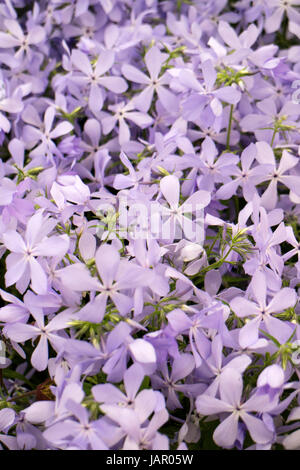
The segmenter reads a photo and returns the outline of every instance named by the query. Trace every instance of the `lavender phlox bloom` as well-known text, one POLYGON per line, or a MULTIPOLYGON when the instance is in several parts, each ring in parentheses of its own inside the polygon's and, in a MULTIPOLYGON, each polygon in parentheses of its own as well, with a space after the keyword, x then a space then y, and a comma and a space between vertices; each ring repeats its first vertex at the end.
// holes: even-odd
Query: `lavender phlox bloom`
POLYGON ((269 303, 267 303, 267 288, 265 275, 258 270, 253 276, 251 283, 251 292, 257 303, 252 302, 244 297, 236 297, 230 303, 230 307, 241 318, 250 317, 249 321, 241 329, 239 335, 239 340, 241 347, 245 348, 256 343, 259 338, 259 330, 262 322, 269 333, 281 342, 285 342, 289 338, 292 333, 292 327, 271 315, 283 312, 287 309, 294 306, 296 302, 296 294, 294 290, 286 287, 277 292, 269 303))
POLYGON ((261 204, 267 209, 275 209, 278 198, 277 186, 280 182, 287 187, 298 196, 300 196, 300 177, 295 175, 285 174, 286 173, 297 165, 299 159, 286 150, 283 150, 279 165, 277 166, 272 148, 265 142, 256 142, 257 150, 257 160, 263 164, 272 165, 265 178, 270 181, 268 187, 263 194, 261 198, 261 204))
POLYGON ((22 59, 24 52, 30 56, 31 51, 31 47, 37 45, 41 43, 45 40, 46 35, 44 29, 40 26, 35 26, 29 29, 28 33, 29 34, 25 35, 20 25, 16 20, 12 19, 5 19, 4 24, 8 32, 0 32, 0 48, 19 48, 15 54, 15 58, 22 59))
POLYGON ((167 85, 169 84, 170 78, 168 71, 160 75, 162 67, 169 55, 162 53, 157 46, 154 46, 149 49, 145 55, 145 61, 149 76, 148 76, 135 67, 129 64, 123 65, 122 70, 123 75, 130 81, 141 84, 145 86, 144 90, 137 96, 132 99, 137 108, 144 113, 147 113, 150 107, 153 97, 154 92, 156 92, 160 101, 165 108, 170 111, 176 111, 178 106, 176 97, 172 92, 168 90, 167 85))
POLYGON ((49 427, 43 434, 45 438, 60 448, 67 444, 77 446, 84 449, 101 450, 107 450, 108 448, 101 437, 101 428, 99 428, 97 421, 89 421, 89 414, 86 408, 70 398, 66 403, 66 407, 72 414, 72 416, 76 418, 76 420, 68 418, 49 427))
POLYGON ((219 389, 221 374, 228 368, 234 369, 242 374, 251 363, 251 359, 247 354, 234 355, 226 357, 223 354, 223 342, 220 335, 216 335, 212 340, 211 349, 211 355, 206 359, 204 359, 202 364, 198 370, 200 376, 202 377, 207 376, 210 380, 209 386, 205 389, 205 394, 215 397, 217 396, 219 389))
POLYGON ((213 415, 221 413, 230 413, 222 421, 214 431, 213 438, 217 445, 227 448, 232 448, 238 436, 239 420, 241 419, 246 426, 254 442, 261 444, 267 443, 272 439, 273 434, 266 426, 262 420, 252 414, 254 412, 262 412, 270 406, 269 397, 265 395, 257 396, 254 393, 245 403, 242 398, 243 388, 243 383, 241 374, 234 369, 228 368, 222 374, 220 378, 220 399, 215 398, 205 394, 199 396, 196 401, 196 406, 199 413, 206 415, 213 415))
POLYGON ((58 351, 62 346, 65 340, 64 336, 59 336, 57 332, 66 328, 73 317, 70 312, 64 312, 55 316, 47 325, 45 325, 43 313, 31 312, 36 321, 36 325, 32 325, 16 322, 7 324, 4 329, 4 334, 9 338, 17 342, 23 342, 29 339, 34 339, 40 337, 40 339, 31 357, 31 363, 39 371, 46 369, 48 362, 48 340, 54 349, 58 351))
POLYGON ((116 124, 118 123, 118 132, 119 136, 118 139, 120 144, 130 141, 130 128, 126 121, 127 120, 135 124, 142 129, 149 127, 153 122, 153 118, 147 114, 139 111, 134 111, 136 107, 133 100, 127 103, 121 102, 115 105, 111 105, 107 108, 114 113, 112 116, 106 116, 101 120, 103 128, 104 135, 108 134, 114 129, 116 124))
POLYGON ((179 75, 179 81, 188 90, 192 90, 191 95, 186 100, 184 104, 184 112, 183 117, 188 120, 192 121, 197 118, 200 110, 202 111, 205 107, 209 106, 216 117, 221 116, 223 109, 221 101, 234 105, 238 103, 241 97, 240 91, 231 86, 226 86, 221 88, 215 89, 215 84, 217 77, 217 73, 211 60, 207 60, 202 63, 203 81, 201 84, 194 73, 194 72, 188 69, 183 69, 179 75), (197 112, 194 110, 197 102, 197 112))
POLYGON ((0 442, 1 442, 11 450, 17 450, 18 448, 16 437, 6 435, 9 430, 14 424, 16 420, 16 415, 14 410, 10 408, 4 408, 0 410, 0 432, 1 430, 0 438, 0 442))
POLYGON ((28 146, 31 148, 35 147, 30 153, 32 157, 39 157, 46 154, 48 160, 52 158, 53 154, 60 155, 60 153, 53 140, 57 139, 57 138, 67 134, 73 129, 73 125, 67 121, 61 121, 53 130, 52 128, 55 117, 55 109, 53 106, 49 106, 45 111, 43 125, 42 123, 40 128, 29 125, 24 126, 23 137, 28 146))
POLYGON ((82 86, 88 85, 89 89, 89 95, 88 104, 91 111, 97 114, 102 108, 104 101, 104 95, 102 90, 102 86, 115 93, 122 93, 126 91, 127 85, 125 81, 122 77, 112 76, 105 76, 106 72, 108 72, 114 64, 115 56, 112 51, 102 51, 93 67, 87 55, 80 51, 81 50, 74 49, 71 56, 73 65, 82 73, 73 74, 72 81, 82 86))
POLYGON ((6 287, 10 286, 17 282, 21 291, 25 290, 31 280, 33 290, 40 294, 47 294, 47 278, 41 266, 36 257, 43 256, 49 257, 57 256, 60 251, 63 255, 67 251, 69 244, 69 238, 65 235, 57 236, 55 235, 51 237, 47 236, 53 229, 56 224, 55 220, 44 216, 41 211, 38 212, 29 219, 25 233, 24 240, 17 231, 9 230, 3 236, 5 246, 10 252, 6 260, 7 266, 7 271, 5 277, 6 287))

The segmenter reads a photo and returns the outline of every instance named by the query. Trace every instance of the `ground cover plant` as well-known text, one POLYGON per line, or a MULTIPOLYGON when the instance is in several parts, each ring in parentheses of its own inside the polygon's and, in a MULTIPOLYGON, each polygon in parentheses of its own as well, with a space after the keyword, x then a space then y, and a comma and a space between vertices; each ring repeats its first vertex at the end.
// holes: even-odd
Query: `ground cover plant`
POLYGON ((300 130, 300 0, 40 0, 1 0, 0 5, 0 223, 0 446, 6 450, 103 450, 300 449, 300 310, 298 300, 300 281, 300 130))

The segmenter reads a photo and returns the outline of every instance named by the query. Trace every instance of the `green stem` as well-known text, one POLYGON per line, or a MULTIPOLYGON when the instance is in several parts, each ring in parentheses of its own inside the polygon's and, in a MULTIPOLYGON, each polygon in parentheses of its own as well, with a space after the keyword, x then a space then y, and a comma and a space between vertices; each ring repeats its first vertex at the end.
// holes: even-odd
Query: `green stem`
POLYGON ((271 142, 271 146, 273 149, 274 142, 277 132, 277 128, 275 128, 273 134, 271 142))
POLYGON ((232 125, 233 117, 233 113, 234 105, 231 105, 230 108, 229 122, 228 126, 226 142, 226 149, 229 150, 230 150, 230 140, 232 125))

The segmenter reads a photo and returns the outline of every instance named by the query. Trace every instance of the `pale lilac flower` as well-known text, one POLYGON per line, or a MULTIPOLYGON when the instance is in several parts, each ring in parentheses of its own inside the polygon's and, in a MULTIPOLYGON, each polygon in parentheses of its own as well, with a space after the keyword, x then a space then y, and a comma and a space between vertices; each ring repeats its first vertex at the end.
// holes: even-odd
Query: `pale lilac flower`
POLYGON ((227 448, 232 448, 238 436, 239 419, 241 419, 246 426, 254 442, 261 444, 268 443, 272 438, 273 434, 266 426, 262 420, 252 414, 254 412, 260 412, 264 411, 269 403, 268 397, 264 396, 258 397, 254 395, 244 402, 242 399, 243 386, 242 377, 240 373, 234 369, 229 368, 221 374, 220 383, 220 399, 214 398, 205 394, 199 396, 196 401, 196 406, 199 413, 207 415, 212 415, 222 413, 230 413, 215 430, 213 436, 214 440, 219 446, 227 448))
POLYGON ((51 257, 56 256, 60 253, 64 254, 68 250, 69 240, 66 235, 54 236, 51 237, 47 236, 53 229, 56 224, 56 220, 43 216, 42 211, 38 212, 29 219, 25 233, 24 239, 17 231, 9 230, 3 236, 5 246, 10 252, 6 260, 7 266, 7 271, 5 277, 6 287, 10 286, 17 283, 21 291, 25 290, 31 280, 32 289, 39 294, 46 294, 48 289, 48 284, 46 275, 42 267, 37 258, 41 256, 51 257))

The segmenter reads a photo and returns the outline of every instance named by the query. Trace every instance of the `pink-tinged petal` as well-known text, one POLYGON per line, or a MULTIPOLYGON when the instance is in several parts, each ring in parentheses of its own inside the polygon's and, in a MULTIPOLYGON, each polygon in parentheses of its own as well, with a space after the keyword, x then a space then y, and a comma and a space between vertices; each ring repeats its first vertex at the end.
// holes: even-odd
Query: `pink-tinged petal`
POLYGON ((271 313, 281 313, 285 311, 287 309, 295 306, 297 300, 297 296, 295 291, 293 290, 295 289, 288 288, 286 287, 277 292, 269 304, 267 308, 268 312, 271 313))
POLYGON ((269 184, 268 188, 266 190, 261 197, 261 205, 268 210, 271 210, 275 208, 277 203, 278 198, 277 185, 277 180, 273 179, 269 184))
POLYGON ((100 138, 101 136, 101 130, 100 123, 95 119, 88 119, 85 124, 84 126, 84 130, 85 134, 89 137, 90 141, 94 147, 98 147, 100 138))
POLYGON ((251 48, 252 46, 256 41, 260 33, 259 29, 253 24, 251 24, 247 29, 247 30, 240 34, 240 43, 242 44, 244 48, 251 48))
POLYGON ((216 198, 226 200, 231 198, 233 194, 235 194, 238 187, 240 183, 240 181, 241 180, 237 179, 224 184, 217 190, 216 194, 216 198))
POLYGON ((111 287, 112 283, 116 278, 116 276, 120 261, 120 255, 117 249, 111 245, 105 244, 107 245, 103 245, 97 250, 95 258, 98 271, 100 275, 102 281, 105 287, 111 287))
POLYGON ((239 123, 241 128, 244 132, 250 132, 267 126, 269 122, 269 118, 264 115, 254 114, 249 113, 248 115, 241 119, 239 123))
POLYGON ((211 196, 209 192, 204 190, 201 190, 197 191, 188 198, 180 207, 180 209, 182 213, 191 212, 195 212, 205 207, 209 204, 211 200, 211 196))
POLYGON ((239 343, 242 348, 246 348, 256 343, 257 343, 259 335, 259 329, 261 321, 261 316, 257 316, 257 317, 247 323, 246 324, 246 325, 242 327, 239 333, 239 343))
POLYGON ((29 31, 28 36, 28 43, 31 44, 38 44, 44 40, 46 36, 46 34, 45 29, 40 26, 35 26, 29 31))
POLYGON ((42 371, 46 369, 48 364, 48 341, 47 336, 43 334, 40 338, 39 342, 34 351, 31 357, 31 362, 34 368, 39 371, 42 371))
POLYGON ((35 258, 31 257, 30 257, 29 261, 31 277, 31 285, 33 290, 38 294, 46 294, 48 289, 47 288, 47 278, 46 274, 43 269, 39 263, 35 258))
POLYGON ((169 175, 164 177, 163 177, 160 182, 160 189, 164 197, 167 201, 169 203, 170 207, 176 209, 178 206, 180 194, 180 186, 179 181, 177 177, 173 175, 169 175))
POLYGON ((23 239, 19 233, 15 231, 11 230, 9 230, 3 234, 3 239, 5 247, 12 252, 23 254, 26 250, 26 246, 23 239))
POLYGON ((134 97, 132 101, 135 105, 136 108, 141 111, 147 113, 151 105, 151 104, 153 97, 154 90, 153 86, 147 86, 140 94, 134 97))
POLYGON ((230 307, 238 317, 248 317, 258 314, 258 309, 256 304, 255 303, 248 300, 243 297, 235 297, 230 303, 230 307))
POLYGON ((152 46, 147 52, 145 56, 145 62, 150 75, 152 80, 157 80, 160 71, 163 63, 164 63, 168 56, 165 54, 161 53, 161 52, 157 46, 152 46))
POLYGON ((108 298, 108 294, 106 293, 101 293, 92 301, 91 301, 83 307, 80 311, 80 319, 92 322, 97 323, 101 322, 104 316, 107 302, 108 298))
POLYGON ((236 33, 232 27, 226 22, 224 21, 219 21, 218 31, 220 35, 226 44, 235 50, 240 46, 240 41, 236 33))
POLYGON ((135 410, 128 409, 113 405, 107 405, 105 404, 101 406, 101 410, 111 419, 120 425, 123 430, 130 436, 132 436, 138 443, 140 432, 140 423, 138 417, 134 411, 135 410))
POLYGON ((186 69, 184 69, 180 71, 178 79, 179 79, 180 83, 186 87, 195 91, 201 92, 204 90, 203 89, 200 84, 197 80, 194 73, 190 70, 186 69))
MULTIPOLYGON (((11 125, 8 119, 0 112, 0 129, 1 129, 6 133, 8 133, 10 131, 11 125)), ((1 106, 0 104, 0 108, 1 110, 1 106)))
POLYGON ((259 444, 263 444, 272 441, 273 436, 273 432, 269 430, 263 422, 263 421, 253 416, 248 413, 243 413, 240 418, 244 421, 253 440, 255 442, 259 444))
POLYGON ((260 374, 257 380, 257 387, 262 387, 266 385, 268 385, 272 388, 279 388, 283 386, 285 381, 285 376, 283 368, 280 365, 276 364, 272 364, 272 365, 265 368, 260 374))
POLYGON ((21 41, 24 39, 24 34, 22 29, 18 22, 14 20, 10 19, 6 19, 4 22, 5 26, 9 31, 10 33, 16 37, 21 41))
POLYGON ((120 144, 124 144, 126 142, 130 141, 130 132, 128 124, 126 123, 124 119, 120 118, 122 119, 119 119, 119 140, 120 144))
POLYGON ((44 117, 45 131, 45 133, 49 134, 51 130, 55 116, 55 108, 51 106, 46 109, 44 117))
POLYGON ((73 125, 69 122, 65 121, 60 123, 51 131, 50 136, 51 139, 55 139, 63 135, 65 135, 69 133, 73 130, 73 125))
POLYGON ((281 344, 285 343, 292 334, 295 327, 293 329, 292 324, 288 324, 288 323, 281 320, 270 315, 265 315, 264 320, 265 328, 269 334, 276 338, 281 344))
POLYGON ((80 292, 92 290, 98 290, 99 284, 96 279, 92 277, 88 269, 82 263, 77 263, 66 267, 56 272, 58 277, 59 277, 64 285, 68 288, 72 290, 80 292))
POLYGON ((265 25, 264 26, 267 33, 271 33, 279 30, 281 26, 285 8, 278 7, 280 8, 276 8, 271 16, 267 16, 265 21, 265 25))
POLYGON ((150 422, 145 433, 145 438, 153 438, 156 433, 156 432, 164 423, 168 421, 169 416, 167 410, 163 407, 162 409, 156 412, 150 422))
POLYGON ((119 312, 122 316, 126 315, 133 307, 133 301, 132 297, 130 297, 118 292, 114 292, 116 293, 111 294, 111 298, 116 306, 119 312))
POLYGON ((172 381, 176 382, 191 374, 195 367, 195 361, 192 355, 191 354, 183 353, 177 358, 176 359, 173 364, 172 369, 171 377, 172 381))
POLYGON ((20 113, 23 109, 23 103, 19 99, 13 98, 6 98, 0 101, 0 109, 9 113, 20 113))
POLYGON ((182 311, 178 309, 174 309, 172 312, 167 315, 168 321, 172 329, 176 332, 182 332, 186 330, 191 327, 192 323, 188 316, 182 311))
POLYGON ((91 87, 89 97, 89 102, 88 100, 90 110, 95 113, 98 113, 102 108, 104 100, 103 93, 100 87, 96 84, 92 84, 91 87))
POLYGON ((71 55, 72 62, 78 70, 79 70, 85 75, 91 76, 93 73, 92 67, 88 58, 87 55, 76 49, 72 51, 72 57, 71 55))
POLYGON ((156 355, 155 350, 151 343, 142 339, 136 339, 129 345, 129 349, 135 361, 136 361, 142 364, 151 364, 156 362, 156 355))
POLYGON ((127 395, 130 400, 134 400, 134 398, 136 395, 141 385, 144 378, 144 371, 141 365, 137 363, 136 363, 128 368, 124 374, 124 384, 127 395))
POLYGON ((233 105, 237 104, 240 101, 241 97, 241 92, 230 86, 226 87, 223 87, 213 92, 214 96, 221 100, 233 105))
POLYGON ((23 137, 24 141, 30 145, 30 147, 32 147, 42 138, 42 134, 40 130, 34 127, 26 125, 23 129, 23 137))
POLYGON ((18 322, 27 321, 27 319, 29 315, 24 307, 13 305, 6 305, 0 309, 0 321, 5 323, 18 322))
POLYGON ((298 196, 300 196, 300 176, 284 175, 279 178, 279 179, 281 183, 282 183, 292 191, 298 196))
POLYGON ((113 187, 116 189, 123 189, 128 188, 132 186, 134 186, 135 182, 129 175, 117 174, 114 180, 113 187))
POLYGON ((96 63, 95 69, 95 73, 97 77, 98 77, 106 73, 112 66, 114 64, 115 56, 114 52, 110 50, 105 50, 100 53, 100 54, 96 63))
POLYGON ((98 83, 109 90, 115 93, 123 93, 127 90, 128 86, 125 80, 121 77, 109 76, 111 77, 102 77, 98 79, 98 83))
POLYGON ((219 99, 215 98, 214 97, 210 103, 210 106, 212 111, 216 117, 220 117, 222 115, 223 109, 222 103, 221 103, 219 99))
POLYGON ((97 385, 92 388, 92 392, 93 396, 98 403, 117 404, 121 402, 122 403, 126 402, 126 398, 124 394, 116 387, 109 383, 105 383, 107 384, 101 384, 97 385))
POLYGON ((251 288, 254 296, 261 308, 265 309, 266 303, 267 289, 266 278, 264 273, 258 270, 253 276, 251 283, 251 288))
POLYGON ((133 122, 141 128, 145 128, 152 124, 153 122, 153 118, 151 118, 148 114, 139 112, 129 112, 127 113, 126 114, 126 119, 127 119, 133 122))
POLYGON ((9 142, 8 147, 9 151, 11 154, 15 163, 19 166, 18 167, 22 168, 24 163, 24 155, 25 147, 23 141, 15 138, 9 142))
POLYGON ((74 421, 69 420, 65 420, 62 422, 60 422, 49 427, 43 433, 43 437, 50 442, 57 443, 69 436, 74 436, 78 430, 77 430, 75 425, 78 424, 74 421))
POLYGON ((96 249, 96 239, 90 232, 86 231, 80 236, 79 243, 78 245, 80 253, 84 260, 88 260, 94 258, 96 249))
POLYGON ((251 144, 247 146, 243 152, 242 151, 241 158, 242 168, 246 171, 248 171, 250 168, 257 154, 257 149, 255 145, 256 144, 251 143, 251 144))
POLYGON ((160 101, 162 104, 164 108, 170 112, 174 112, 178 111, 178 102, 176 97, 173 93, 169 91, 167 87, 162 86, 158 86, 156 90, 160 101))
POLYGON ((245 370, 251 363, 252 361, 250 357, 245 354, 243 354, 233 359, 227 364, 226 363, 225 368, 231 368, 235 370, 239 373, 242 374, 245 370))
POLYGON ((300 448, 300 429, 293 432, 285 437, 284 438, 282 442, 282 445, 288 450, 299 450, 300 448))
POLYGON ((238 433, 238 422, 239 418, 237 414, 232 414, 224 420, 216 429, 213 434, 213 438, 216 444, 221 447, 228 448, 232 447, 237 439, 238 433))
POLYGON ((45 220, 41 212, 38 212, 32 216, 29 220, 27 224, 26 230, 25 237, 30 247, 34 246, 39 236, 42 229, 42 226, 45 221, 45 220))
POLYGON ((33 424, 38 424, 43 423, 54 415, 55 409, 55 402, 46 400, 44 401, 39 401, 35 402, 27 408, 24 409, 25 416, 27 421, 33 424))
POLYGON ((3 32, 0 32, 0 47, 3 48, 8 48, 20 46, 20 41, 21 40, 17 39, 11 35, 3 32))
POLYGON ((57 256, 59 257, 64 255, 68 251, 70 241, 68 235, 64 235, 60 236, 53 236, 49 238, 45 238, 40 242, 36 246, 32 252, 33 256, 47 256, 45 257, 57 256))
POLYGON ((202 64, 202 68, 203 76, 206 86, 208 90, 212 90, 214 85, 217 78, 217 74, 215 69, 211 60, 207 60, 202 64))
POLYGON ((2 431, 9 427, 14 423, 15 417, 15 412, 13 409, 9 408, 5 408, 0 410, 0 430, 2 431))
POLYGON ((278 168, 278 173, 280 174, 284 173, 294 167, 298 164, 299 160, 298 158, 292 155, 288 152, 284 150, 280 159, 279 165, 278 168))
POLYGON ((104 135, 106 135, 112 131, 117 122, 117 117, 115 116, 110 116, 103 118, 102 121, 101 120, 104 135))
POLYGON ((154 391, 150 390, 144 389, 138 395, 135 400, 134 410, 137 415, 139 420, 141 424, 145 422, 153 412, 155 409, 157 405, 157 397, 154 391))
POLYGON ((240 404, 243 388, 243 383, 242 376, 239 372, 232 368, 227 367, 221 374, 220 377, 220 399, 230 404, 236 408, 240 404))
POLYGON ((262 141, 256 143, 257 151, 257 157, 256 157, 259 163, 265 164, 269 164, 274 167, 276 166, 276 163, 274 155, 272 148, 267 142, 262 141))
POLYGON ((25 271, 28 264, 28 262, 24 256, 24 255, 16 253, 17 254, 13 253, 7 256, 6 262, 7 266, 7 270, 5 274, 5 283, 6 287, 8 287, 12 285, 21 279, 25 271))
POLYGON ((30 325, 19 323, 11 323, 13 324, 9 324, 4 327, 4 334, 12 340, 18 342, 24 342, 28 340, 29 339, 34 338, 40 334, 40 330, 37 327, 30 325))
POLYGON ((232 410, 232 406, 225 402, 205 394, 201 394, 196 400, 196 407, 198 412, 203 415, 210 415, 219 413, 224 412, 231 412, 232 410))
POLYGON ((151 81, 149 77, 145 74, 132 65, 126 64, 122 66, 122 73, 125 77, 127 79, 133 82, 142 84, 146 84, 148 85, 151 81))
POLYGON ((57 314, 56 315, 48 324, 46 327, 46 331, 49 332, 58 331, 66 328, 73 319, 74 319, 72 313, 67 310, 61 313, 57 314))

